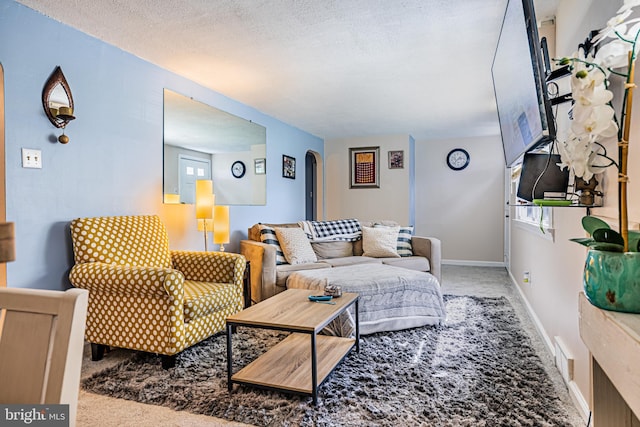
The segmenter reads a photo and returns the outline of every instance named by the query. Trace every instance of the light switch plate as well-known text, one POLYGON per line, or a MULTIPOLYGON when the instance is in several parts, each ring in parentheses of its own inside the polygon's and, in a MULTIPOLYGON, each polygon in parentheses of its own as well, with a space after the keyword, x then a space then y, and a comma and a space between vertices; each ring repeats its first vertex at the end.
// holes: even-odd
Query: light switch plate
POLYGON ((42 163, 41 150, 22 148, 22 168, 42 168, 42 163))

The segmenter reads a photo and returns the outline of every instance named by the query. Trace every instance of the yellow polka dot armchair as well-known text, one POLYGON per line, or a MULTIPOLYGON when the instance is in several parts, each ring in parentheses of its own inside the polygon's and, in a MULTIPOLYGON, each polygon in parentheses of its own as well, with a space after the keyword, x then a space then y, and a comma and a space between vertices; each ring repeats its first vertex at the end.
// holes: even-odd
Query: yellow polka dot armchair
POLYGON ((170 251, 167 231, 157 215, 145 216, 127 216, 80 218, 71 221, 71 232, 75 262, 69 276, 72 286, 89 290, 89 302, 85 338, 92 344, 92 360, 101 360, 107 347, 117 347, 162 354, 162 364, 166 369, 174 366, 176 353, 224 329, 226 317, 241 310, 243 306, 243 280, 246 263, 243 255, 221 252, 170 251))

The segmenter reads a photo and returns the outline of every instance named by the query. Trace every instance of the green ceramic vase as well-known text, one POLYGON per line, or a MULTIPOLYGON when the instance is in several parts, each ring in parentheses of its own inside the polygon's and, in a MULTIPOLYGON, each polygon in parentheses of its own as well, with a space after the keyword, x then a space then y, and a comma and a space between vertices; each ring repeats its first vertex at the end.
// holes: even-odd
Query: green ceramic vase
POLYGON ((621 312, 640 313, 640 252, 631 252, 621 253, 602 251, 591 249, 588 253, 585 265, 583 280, 585 293, 589 301, 594 305, 603 309, 621 312))

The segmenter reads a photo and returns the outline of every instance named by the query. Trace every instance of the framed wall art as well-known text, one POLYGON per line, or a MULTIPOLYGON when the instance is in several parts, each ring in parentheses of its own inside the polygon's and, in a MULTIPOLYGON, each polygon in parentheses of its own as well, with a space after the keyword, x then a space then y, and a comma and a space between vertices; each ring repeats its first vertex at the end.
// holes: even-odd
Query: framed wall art
POLYGON ((394 151, 388 151, 388 169, 404 169, 404 150, 396 150, 394 151))
POLYGON ((258 159, 254 159, 254 173, 257 175, 266 174, 266 159, 264 158, 260 158, 258 159))
POLYGON ((295 179, 295 167, 296 161, 294 157, 286 156, 288 155, 283 155, 283 165, 282 176, 286 178, 295 179))
POLYGON ((350 188, 380 188, 379 175, 379 157, 380 147, 359 147, 357 148, 349 148, 350 156, 350 188))

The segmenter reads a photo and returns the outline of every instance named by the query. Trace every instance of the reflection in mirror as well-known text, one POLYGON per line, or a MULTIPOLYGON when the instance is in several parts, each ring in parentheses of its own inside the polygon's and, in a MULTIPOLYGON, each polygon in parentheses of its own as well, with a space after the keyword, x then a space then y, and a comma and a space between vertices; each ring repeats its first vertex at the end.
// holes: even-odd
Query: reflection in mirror
POLYGON ((255 160, 266 158, 266 129, 262 126, 207 105, 172 91, 164 89, 164 173, 163 190, 165 203, 177 202, 191 204, 195 199, 195 181, 199 179, 212 179, 216 205, 266 205, 266 173, 254 168, 255 160), (241 162, 245 167, 245 173, 238 177, 238 172, 234 175, 232 166, 241 162))

